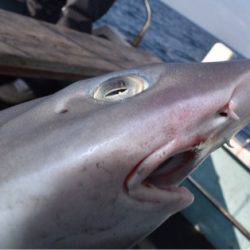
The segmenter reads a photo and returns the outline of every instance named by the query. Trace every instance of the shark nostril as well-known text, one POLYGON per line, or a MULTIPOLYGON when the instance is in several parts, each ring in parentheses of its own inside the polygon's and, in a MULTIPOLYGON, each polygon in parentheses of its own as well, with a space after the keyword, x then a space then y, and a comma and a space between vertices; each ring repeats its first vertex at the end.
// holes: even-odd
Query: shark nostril
POLYGON ((138 94, 147 89, 149 85, 148 86, 148 82, 144 79, 138 76, 134 75, 129 75, 131 76, 123 76, 112 78, 106 81, 102 82, 100 86, 96 89, 93 95, 94 99, 102 100, 107 101, 119 101, 138 94))
POLYGON ((227 117, 229 115, 225 112, 219 112, 219 115, 223 117, 227 117))
POLYGON ((240 119, 238 115, 235 112, 235 105, 233 101, 231 101, 228 103, 218 112, 220 116, 225 117, 232 118, 230 119, 238 120, 240 119))

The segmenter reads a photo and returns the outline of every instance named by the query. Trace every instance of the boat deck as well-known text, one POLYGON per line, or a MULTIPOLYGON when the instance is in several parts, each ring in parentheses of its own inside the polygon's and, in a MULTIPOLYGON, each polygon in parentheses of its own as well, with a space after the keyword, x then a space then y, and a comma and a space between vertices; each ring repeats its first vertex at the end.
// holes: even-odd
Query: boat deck
MULTIPOLYGON (((216 151, 203 163, 201 167, 192 174, 192 176, 199 184, 219 202, 221 206, 225 209, 250 232, 250 218, 249 214, 250 208, 250 189, 249 172, 223 148, 221 148, 216 151)), ((198 230, 203 232, 209 241, 215 244, 217 248, 250 248, 250 241, 220 212, 209 202, 202 193, 187 180, 185 184, 195 195, 195 202, 182 213, 195 225, 198 230), (215 238, 216 234, 219 236, 215 238)))

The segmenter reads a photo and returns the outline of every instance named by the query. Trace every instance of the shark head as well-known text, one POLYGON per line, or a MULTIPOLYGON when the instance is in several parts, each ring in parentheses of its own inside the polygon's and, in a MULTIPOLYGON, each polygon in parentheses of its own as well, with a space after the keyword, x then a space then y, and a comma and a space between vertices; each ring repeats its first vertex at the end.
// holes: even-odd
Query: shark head
POLYGON ((0 223, 5 226, 0 231, 0 247, 93 247, 97 248, 130 247, 153 231, 170 216, 191 204, 194 196, 185 188, 180 186, 182 181, 210 154, 250 121, 250 99, 248 95, 250 91, 250 63, 246 61, 229 63, 185 64, 159 64, 113 73, 107 75, 78 82, 53 95, 17 106, 0 113, 0 132, 1 136, 0 149, 1 160, 0 193, 0 223))

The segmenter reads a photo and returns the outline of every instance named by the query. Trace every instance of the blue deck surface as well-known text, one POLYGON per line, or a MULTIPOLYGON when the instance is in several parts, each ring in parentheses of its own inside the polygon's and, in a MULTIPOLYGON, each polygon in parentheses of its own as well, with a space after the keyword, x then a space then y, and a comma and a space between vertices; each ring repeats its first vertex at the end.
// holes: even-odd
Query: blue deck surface
MULTIPOLYGON (((142 48, 151 52, 167 62, 200 62, 205 56, 210 49, 219 40, 214 37, 158 0, 151 1, 153 13, 153 22, 144 39, 141 45, 142 48)), ((250 177, 249 173, 223 149, 219 149, 208 158, 197 171, 193 173, 193 177, 211 194, 219 201, 221 205, 226 209, 250 231, 250 177)), ((216 248, 250 248, 250 242, 219 212, 208 202, 194 186, 187 182, 185 184, 194 193, 196 198, 194 203, 188 208, 183 213, 209 240, 216 248)), ((123 0, 118 0, 109 13, 100 20, 96 25, 108 24, 118 28, 131 42, 143 25, 145 18, 145 10, 143 5, 143 1, 126 0, 126 5, 123 0)), ((248 128, 249 135, 250 135, 250 129, 248 128)), ((241 55, 237 54, 238 58, 241 55)))
MULTIPOLYGON (((199 169, 194 172, 192 176, 219 202, 221 206, 231 213, 238 221, 250 231, 250 177, 248 172, 223 149, 221 148, 213 153, 202 165, 199 169)), ((249 240, 244 237, 232 224, 223 217, 221 213, 214 208, 205 198, 200 192, 186 181, 185 185, 194 193, 196 198, 193 204, 182 213, 205 234, 209 241, 215 243, 214 245, 219 248, 249 248, 250 246, 249 240)))

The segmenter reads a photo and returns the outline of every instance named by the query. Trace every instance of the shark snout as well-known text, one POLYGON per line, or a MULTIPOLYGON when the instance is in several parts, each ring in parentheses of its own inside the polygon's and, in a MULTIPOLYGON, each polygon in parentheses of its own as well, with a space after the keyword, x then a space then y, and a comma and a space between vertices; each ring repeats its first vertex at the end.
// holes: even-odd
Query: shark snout
POLYGON ((244 62, 231 64, 223 63, 219 64, 195 65, 175 65, 175 76, 173 77, 173 69, 171 65, 162 65, 161 77, 141 98, 147 108, 148 117, 158 122, 154 124, 154 128, 164 127, 164 134, 156 133, 155 130, 147 131, 147 135, 153 134, 161 146, 155 147, 150 154, 141 159, 129 174, 125 182, 126 189, 129 194, 133 193, 136 198, 142 198, 142 189, 144 200, 148 192, 154 190, 154 200, 157 196, 157 201, 162 200, 164 190, 174 186, 179 186, 184 179, 211 153, 229 139, 234 134, 250 122, 250 74, 248 74, 249 64, 244 62), (157 195, 157 190, 160 195, 157 195))

